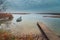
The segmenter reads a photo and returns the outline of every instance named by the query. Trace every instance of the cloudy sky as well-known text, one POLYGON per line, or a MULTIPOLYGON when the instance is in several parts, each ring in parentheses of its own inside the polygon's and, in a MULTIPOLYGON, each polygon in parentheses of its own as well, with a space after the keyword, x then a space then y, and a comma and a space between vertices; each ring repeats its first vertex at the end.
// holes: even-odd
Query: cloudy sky
POLYGON ((7 11, 14 12, 24 12, 22 11, 27 12, 60 12, 60 0, 7 0, 8 2, 8 6, 9 4, 7 11))

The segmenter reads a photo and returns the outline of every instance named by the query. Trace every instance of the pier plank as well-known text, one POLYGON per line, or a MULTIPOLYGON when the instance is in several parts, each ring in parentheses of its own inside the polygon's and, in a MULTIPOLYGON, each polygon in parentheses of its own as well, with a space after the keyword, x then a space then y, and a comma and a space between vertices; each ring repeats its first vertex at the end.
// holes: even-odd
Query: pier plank
POLYGON ((46 35, 48 39, 46 40, 60 40, 60 38, 51 30, 43 23, 41 22, 37 22, 38 26, 39 24, 40 29, 41 27, 40 32, 41 30, 42 29, 45 34, 45 37, 46 35))

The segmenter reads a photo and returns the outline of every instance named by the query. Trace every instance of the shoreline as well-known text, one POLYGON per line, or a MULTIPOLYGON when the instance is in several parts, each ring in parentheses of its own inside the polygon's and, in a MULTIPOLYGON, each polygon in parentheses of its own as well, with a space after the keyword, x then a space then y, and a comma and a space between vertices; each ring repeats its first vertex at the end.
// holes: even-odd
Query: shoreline
POLYGON ((56 18, 60 18, 60 15, 55 15, 53 16, 44 16, 42 17, 47 17, 56 18))

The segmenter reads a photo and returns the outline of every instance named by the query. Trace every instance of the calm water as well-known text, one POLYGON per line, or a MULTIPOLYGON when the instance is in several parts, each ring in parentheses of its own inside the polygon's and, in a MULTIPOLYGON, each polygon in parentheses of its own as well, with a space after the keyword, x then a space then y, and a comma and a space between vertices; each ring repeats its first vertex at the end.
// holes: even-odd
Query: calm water
MULTIPOLYGON (((42 17, 46 15, 42 14, 34 14, 22 15, 16 14, 18 15, 14 14, 13 13, 14 18, 13 18, 12 22, 14 25, 15 23, 14 28, 16 27, 18 30, 20 28, 19 32, 20 31, 22 30, 23 32, 25 30, 26 33, 28 29, 29 32, 32 32, 33 31, 37 33, 38 32, 40 31, 38 29, 36 23, 40 21, 46 24, 47 26, 48 27, 56 33, 56 34, 60 35, 60 18, 50 18, 42 17), (22 21, 20 22, 16 22, 17 18, 21 17, 19 16, 22 16, 22 21), (17 25, 16 26, 16 24, 17 24, 17 25), (28 28, 28 26, 29 26, 29 27, 28 28), (23 31, 23 29, 24 29, 24 30, 23 31), (35 30, 32 30, 33 29, 35 30)), ((18 31, 17 29, 16 31, 18 31)))
POLYGON ((28 15, 14 15, 15 18, 14 19, 18 18, 18 17, 22 16, 22 20, 23 19, 22 21, 27 21, 34 22, 40 21, 45 23, 47 26, 48 27, 52 30, 58 34, 60 34, 60 18, 46 18, 42 16, 46 16, 44 15, 40 14, 42 15, 36 14, 30 14, 28 15))

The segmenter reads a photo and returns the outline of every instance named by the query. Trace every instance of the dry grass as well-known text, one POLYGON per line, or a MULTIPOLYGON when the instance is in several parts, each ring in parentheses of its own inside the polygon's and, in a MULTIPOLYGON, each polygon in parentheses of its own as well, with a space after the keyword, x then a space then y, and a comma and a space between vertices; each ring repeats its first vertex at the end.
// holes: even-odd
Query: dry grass
POLYGON ((36 35, 35 34, 27 35, 20 36, 18 37, 13 35, 9 32, 5 30, 0 30, 0 40, 40 40, 38 39, 42 40, 42 36, 36 35))
POLYGON ((5 30, 0 29, 0 40, 14 40, 15 38, 11 33, 5 30))

